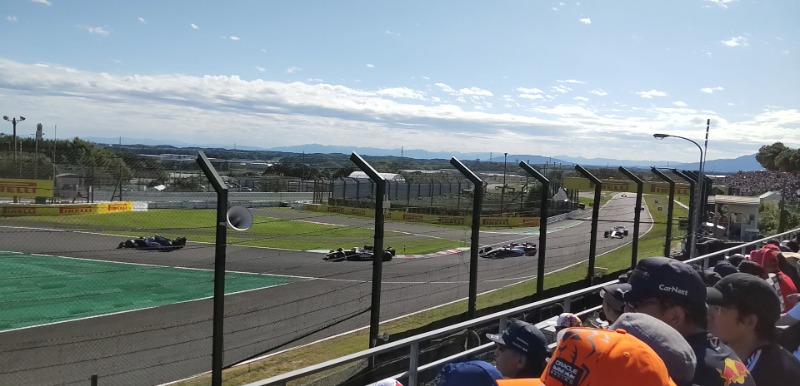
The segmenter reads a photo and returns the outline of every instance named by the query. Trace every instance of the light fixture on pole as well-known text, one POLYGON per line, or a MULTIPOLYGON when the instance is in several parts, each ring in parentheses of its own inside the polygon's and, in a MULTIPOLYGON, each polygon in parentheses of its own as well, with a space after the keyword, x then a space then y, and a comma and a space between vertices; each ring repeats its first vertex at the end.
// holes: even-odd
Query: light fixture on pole
POLYGON ((25 117, 21 116, 20 116, 18 120, 16 117, 11 118, 10 120, 8 116, 3 116, 3 119, 12 123, 13 131, 13 144, 14 148, 13 159, 16 163, 17 157, 17 142, 16 127, 17 123, 25 120, 25 117))
POLYGON ((690 236, 689 247, 690 258, 693 258, 697 256, 696 245, 700 222, 700 215, 704 181, 704 152, 702 147, 695 141, 682 136, 667 134, 658 133, 653 134, 654 138, 661 140, 662 139, 669 137, 679 138, 693 143, 700 150, 700 161, 698 167, 699 169, 697 185, 695 191, 694 204, 694 210, 692 214, 692 232, 690 236))

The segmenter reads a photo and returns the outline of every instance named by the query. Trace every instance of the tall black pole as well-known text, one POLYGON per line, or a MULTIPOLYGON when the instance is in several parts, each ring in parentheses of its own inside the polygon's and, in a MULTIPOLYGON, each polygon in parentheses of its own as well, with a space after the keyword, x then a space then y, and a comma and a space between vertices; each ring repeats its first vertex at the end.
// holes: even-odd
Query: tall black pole
MULTIPOLYGON (((385 194, 385 188, 386 180, 370 165, 359 155, 353 151, 349 159, 356 164, 362 171, 366 173, 375 185, 375 214, 373 256, 373 264, 371 306, 369 340, 369 348, 373 348, 377 346, 379 331, 381 296, 382 266, 384 250, 383 246, 384 240, 384 223, 383 202, 385 194)), ((369 363, 374 364, 372 358, 369 363)))
POLYGON ((474 184, 471 243, 470 244, 470 272, 468 292, 468 318, 472 319, 476 317, 477 299, 478 266, 480 242, 479 240, 483 194, 483 181, 473 172, 457 159, 454 157, 450 159, 450 164, 460 171, 462 174, 474 184))
POLYGON ((618 170, 632 180, 637 184, 636 201, 635 205, 633 238, 632 243, 631 269, 634 269, 636 265, 638 256, 638 250, 639 234, 642 208, 643 190, 644 181, 625 168, 620 166, 618 170))
POLYGON ((666 175, 655 167, 651 167, 651 171, 669 184, 667 219, 664 252, 663 256, 669 257, 671 252, 672 233, 673 221, 674 200, 675 190, 675 181, 671 179, 666 175))
POLYGON ((520 161, 519 166, 535 178, 541 183, 540 212, 539 237, 539 242, 537 266, 537 287, 536 294, 540 297, 544 290, 545 262, 546 257, 547 221, 549 216, 548 211, 549 194, 550 186, 549 181, 544 175, 540 173, 528 164, 520 161))
MULTIPOLYGON (((699 204, 695 194, 696 184, 695 180, 685 173, 680 171, 676 169, 672 169, 673 174, 677 175, 686 181, 690 186, 690 195, 689 214, 692 215, 696 209, 699 204)), ((692 234, 696 231, 693 225, 693 221, 689 220, 688 225, 686 243, 686 251, 691 259, 691 254, 692 246, 691 244, 693 239, 692 234)))
POLYGON ((212 185, 217 194, 216 232, 214 278, 212 355, 212 386, 222 386, 223 353, 224 349, 223 341, 225 280, 225 275, 227 232, 228 188, 202 150, 198 152, 197 162, 212 185))
POLYGON ((591 181, 594 185, 595 193, 594 191, 593 212, 591 226, 590 244, 588 274, 588 281, 590 285, 594 282, 597 236, 598 230, 599 210, 602 191, 602 181, 601 181, 587 170, 581 166, 576 164, 575 169, 583 176, 591 181))

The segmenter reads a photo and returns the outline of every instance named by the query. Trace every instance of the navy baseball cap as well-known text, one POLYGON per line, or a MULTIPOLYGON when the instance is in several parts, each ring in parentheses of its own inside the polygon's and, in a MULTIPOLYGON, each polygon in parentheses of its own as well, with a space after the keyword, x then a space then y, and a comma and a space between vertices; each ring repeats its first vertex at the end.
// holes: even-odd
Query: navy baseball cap
POLYGON ((496 380, 504 378, 496 367, 489 363, 484 361, 475 360, 466 362, 446 364, 439 373, 439 381, 438 385, 443 386, 479 386, 496 385, 496 380))
POLYGON ((693 310, 706 310, 705 302, 707 294, 705 283, 699 273, 691 266, 678 260, 657 256, 640 260, 628 280, 627 289, 623 296, 625 302, 634 302, 649 298, 657 298, 672 301, 677 304, 686 306, 693 310))
POLYGON ((508 327, 504 330, 502 334, 486 334, 487 338, 499 344, 503 345, 527 356, 527 357, 536 361, 546 359, 547 353, 547 342, 542 332, 530 323, 515 319, 510 319, 508 327))

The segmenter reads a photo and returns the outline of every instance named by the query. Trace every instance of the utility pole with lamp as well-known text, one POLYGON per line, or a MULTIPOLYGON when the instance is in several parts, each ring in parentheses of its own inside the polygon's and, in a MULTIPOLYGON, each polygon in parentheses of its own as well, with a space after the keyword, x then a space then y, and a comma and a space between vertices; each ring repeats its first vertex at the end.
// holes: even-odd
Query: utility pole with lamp
POLYGON ((17 123, 24 121, 26 118, 22 116, 20 116, 18 120, 16 117, 11 118, 10 120, 8 116, 3 116, 3 119, 12 123, 13 131, 13 149, 14 147, 13 159, 16 163, 17 157, 17 138, 16 129, 17 123))

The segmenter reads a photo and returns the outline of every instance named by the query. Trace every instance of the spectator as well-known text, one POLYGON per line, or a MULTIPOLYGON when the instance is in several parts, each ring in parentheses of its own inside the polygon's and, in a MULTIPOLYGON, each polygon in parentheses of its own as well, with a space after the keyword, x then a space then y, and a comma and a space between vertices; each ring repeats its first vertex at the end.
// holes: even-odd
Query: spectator
POLYGON ((404 386, 400 382, 393 378, 388 378, 383 380, 382 380, 374 384, 374 386, 404 386))
POLYGON ((453 363, 445 365, 439 373, 437 385, 442 386, 496 386, 496 380, 503 378, 499 370, 489 363, 482 361, 467 361, 469 362, 453 363))
POLYGON ((541 377, 526 379, 510 379, 496 380, 499 386, 511 385, 542 386, 568 386, 587 385, 610 386, 674 386, 675 384, 670 378, 666 366, 661 358, 646 344, 637 338, 620 330, 615 331, 587 328, 572 328, 564 330, 554 353, 541 377))
POLYGON ((495 355, 497 368, 504 377, 514 378, 533 377, 539 377, 546 363, 547 353, 547 343, 543 334, 534 326, 521 320, 511 319, 507 328, 500 335, 494 334, 486 334, 487 338, 496 343, 495 355))
MULTIPOLYGON (((797 293, 797 289, 795 285, 789 277, 781 271, 781 267, 779 255, 780 251, 777 240, 769 240, 765 246, 758 250, 751 252, 751 260, 757 263, 763 267, 768 276, 768 280, 776 289, 780 296, 781 306, 781 312, 786 312, 794 306, 795 302, 788 297, 788 294, 797 293)), ((787 269, 788 263, 782 268, 787 269)))
POLYGON ((790 252, 794 252, 795 253, 800 252, 800 245, 797 241, 793 240, 789 240, 786 245, 790 252))
POLYGON ((603 300, 602 307, 602 317, 610 324, 614 323, 624 311, 624 305, 623 298, 624 290, 620 290, 626 286, 623 282, 606 286, 601 289, 600 295, 603 300))
POLYGON ((780 303, 777 294, 769 284, 751 275, 739 273, 731 275, 718 282, 714 287, 708 289, 708 302, 710 306, 709 326, 712 332, 729 345, 741 358, 745 358, 746 368, 758 385, 790 385, 800 383, 800 361, 775 342, 775 326, 780 316, 780 303))
MULTIPOLYGON (((626 312, 642 312, 661 320, 677 330, 686 340, 695 352, 697 363, 692 383, 704 386, 731 386, 730 369, 735 369, 743 366, 741 361, 732 350, 707 332, 706 288, 700 275, 695 269, 679 261, 664 257, 651 257, 639 261, 628 282, 628 289, 624 296, 626 304, 626 312)), ((739 378, 742 385, 755 385, 746 372, 739 378)))
POLYGON ((738 266, 738 270, 743 273, 747 273, 765 280, 769 278, 762 266, 757 263, 753 261, 747 260, 743 260, 738 266))
POLYGON ((696 367, 696 357, 692 348, 679 332, 662 321, 646 314, 640 313, 624 313, 609 329, 614 330, 621 329, 641 340, 653 349, 665 363, 670 376, 678 386, 690 386, 696 367))
MULTIPOLYGON (((782 331, 777 341, 783 347, 794 354, 794 356, 800 360, 800 322, 800 303, 798 303, 786 313, 781 315, 776 325, 782 328, 782 331)), ((796 298, 800 297, 800 293, 791 295, 796 298)))
POLYGON ((713 267, 713 271, 717 273, 721 279, 731 274, 739 272, 736 266, 732 264, 731 260, 721 260, 713 267))
POLYGON ((743 260, 747 260, 743 254, 738 253, 732 255, 727 259, 729 263, 735 267, 739 267, 738 266, 743 260))
POLYGON ((582 326, 582 321, 576 314, 572 313, 563 313, 558 316, 556 321, 555 330, 558 331, 568 328, 573 327, 578 327, 582 326))

